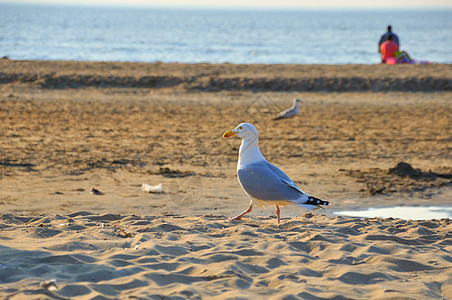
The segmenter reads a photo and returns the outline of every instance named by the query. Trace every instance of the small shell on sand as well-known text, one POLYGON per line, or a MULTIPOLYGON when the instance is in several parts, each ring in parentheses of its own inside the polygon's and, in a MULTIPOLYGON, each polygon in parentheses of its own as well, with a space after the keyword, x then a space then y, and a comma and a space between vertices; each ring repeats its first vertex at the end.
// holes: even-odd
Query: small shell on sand
POLYGON ((56 283, 56 280, 54 279, 47 281, 41 283, 40 286, 50 291, 53 291, 58 289, 58 287, 56 283))
POLYGON ((95 195, 103 195, 103 193, 98 190, 94 188, 92 188, 90 192, 90 194, 95 195))

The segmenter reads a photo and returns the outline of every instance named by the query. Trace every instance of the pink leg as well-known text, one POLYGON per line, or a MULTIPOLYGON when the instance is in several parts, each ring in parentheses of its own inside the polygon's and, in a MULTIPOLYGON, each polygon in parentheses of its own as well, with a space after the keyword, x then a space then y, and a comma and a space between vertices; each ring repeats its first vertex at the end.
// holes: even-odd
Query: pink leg
POLYGON ((280 224, 280 209, 278 205, 274 205, 276 206, 276 212, 277 216, 278 224, 280 224))
POLYGON ((228 220, 239 220, 246 214, 251 212, 252 210, 253 205, 251 202, 250 205, 248 209, 240 214, 234 217, 227 219, 228 220))

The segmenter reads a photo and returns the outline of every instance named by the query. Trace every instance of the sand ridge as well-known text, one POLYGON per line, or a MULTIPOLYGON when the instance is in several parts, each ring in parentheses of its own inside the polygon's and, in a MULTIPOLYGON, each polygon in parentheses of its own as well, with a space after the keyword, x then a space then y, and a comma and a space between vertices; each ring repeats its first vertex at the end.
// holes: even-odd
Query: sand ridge
POLYGON ((450 66, 445 64, 413 65, 289 65, 282 64, 270 65, 255 64, 251 65, 222 64, 134 63, 95 62, 58 61, 20 61, 5 59, 0 59, 0 83, 20 82, 36 84, 44 88, 54 88, 109 87, 168 88, 195 91, 262 91, 272 92, 293 91, 327 91, 332 92, 371 91, 451 91, 450 66))

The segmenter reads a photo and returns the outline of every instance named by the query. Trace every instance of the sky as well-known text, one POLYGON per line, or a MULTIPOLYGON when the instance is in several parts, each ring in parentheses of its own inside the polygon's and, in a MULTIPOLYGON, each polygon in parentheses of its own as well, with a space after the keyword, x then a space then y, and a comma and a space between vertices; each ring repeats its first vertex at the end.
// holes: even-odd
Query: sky
POLYGON ((342 8, 346 9, 355 8, 379 8, 383 9, 394 8, 428 8, 445 7, 452 8, 452 0, 380 0, 376 1, 356 0, 0 0, 0 3, 20 3, 43 4, 91 5, 102 6, 134 6, 157 7, 176 7, 209 8, 217 8, 221 7, 228 8, 258 8, 262 9, 283 8, 297 8, 301 9, 306 8, 342 8))

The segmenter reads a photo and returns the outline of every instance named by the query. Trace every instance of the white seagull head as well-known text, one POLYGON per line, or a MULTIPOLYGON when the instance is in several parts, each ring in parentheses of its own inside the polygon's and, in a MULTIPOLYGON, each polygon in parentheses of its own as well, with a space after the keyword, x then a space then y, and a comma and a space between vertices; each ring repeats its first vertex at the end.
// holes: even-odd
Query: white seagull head
POLYGON ((224 138, 228 138, 236 135, 242 138, 244 141, 257 139, 258 137, 258 133, 256 128, 252 124, 246 123, 242 123, 232 130, 225 132, 223 135, 224 138))

